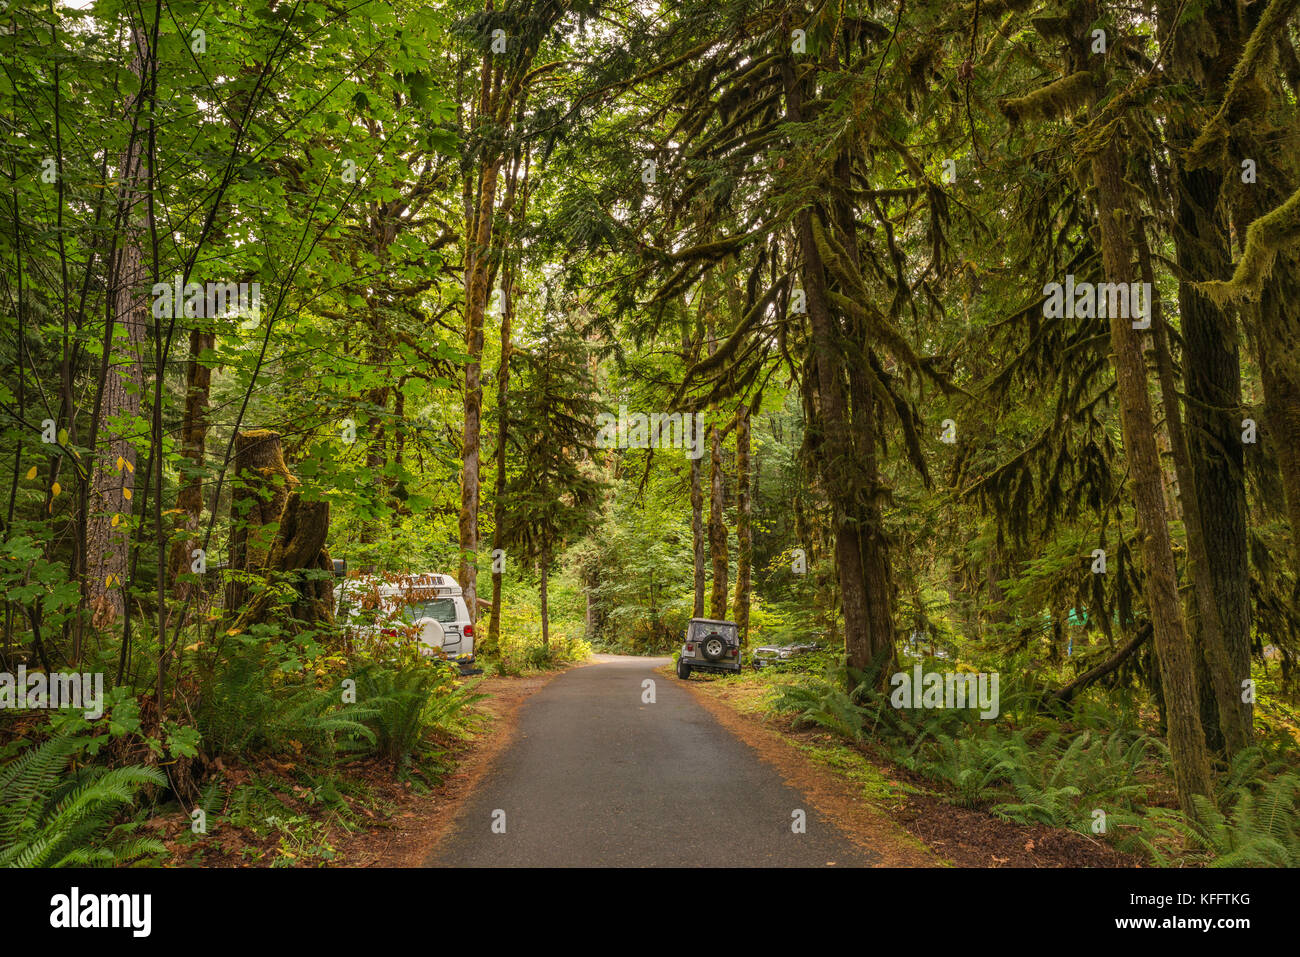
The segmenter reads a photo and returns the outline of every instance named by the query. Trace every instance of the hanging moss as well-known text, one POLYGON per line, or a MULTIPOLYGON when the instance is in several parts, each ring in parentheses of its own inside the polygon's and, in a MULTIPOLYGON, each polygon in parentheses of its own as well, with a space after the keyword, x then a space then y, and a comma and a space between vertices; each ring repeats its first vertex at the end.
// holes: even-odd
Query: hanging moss
POLYGON ((1268 278, 1277 255, 1282 249, 1300 241, 1300 190, 1296 190, 1286 202, 1253 222, 1248 229, 1245 249, 1229 281, 1207 281, 1196 285, 1221 308, 1230 303, 1242 300, 1257 301, 1264 283, 1268 278))
POLYGON ((985 0, 981 2, 968 4, 961 8, 955 19, 963 23, 970 23, 977 9, 981 18, 987 21, 996 19, 1007 13, 1020 11, 1033 5, 1033 0, 985 0))
POLYGON ((1188 152, 1187 160, 1190 168, 1208 166, 1221 159, 1226 147, 1231 127, 1235 122, 1261 114, 1269 99, 1267 92, 1258 78, 1258 72, 1270 64, 1276 52, 1278 36, 1284 34, 1284 26, 1300 0, 1272 0, 1261 16, 1244 49, 1230 80, 1221 105, 1188 152))
POLYGON ((1023 97, 1007 98, 999 101, 999 108, 1014 125, 1033 119, 1054 119, 1065 115, 1083 105, 1093 90, 1093 75, 1087 71, 1080 71, 1057 80, 1023 97))
POLYGON ((1248 120, 1265 114, 1270 107, 1271 95, 1259 79, 1252 76, 1235 85, 1215 116, 1201 132, 1186 154, 1186 162, 1189 169, 1197 169, 1225 162, 1233 127, 1237 121, 1248 120))
POLYGON ((1072 41, 1078 38, 1078 29, 1074 18, 1066 16, 1039 16, 1030 18, 1031 23, 1036 31, 1044 38, 1066 41, 1072 41))

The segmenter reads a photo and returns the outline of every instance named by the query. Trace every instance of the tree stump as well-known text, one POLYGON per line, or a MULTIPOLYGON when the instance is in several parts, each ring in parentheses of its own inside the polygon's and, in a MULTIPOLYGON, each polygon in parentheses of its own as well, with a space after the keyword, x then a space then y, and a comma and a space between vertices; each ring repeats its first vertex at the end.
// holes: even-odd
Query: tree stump
POLYGON ((289 471, 284 461, 280 433, 270 430, 252 430, 235 435, 234 477, 232 482, 230 568, 233 574, 227 588, 226 609, 236 615, 248 598, 248 583, 240 573, 256 573, 264 569, 291 491, 299 484, 289 471))
MULTIPOLYGON (((278 523, 277 531, 260 572, 271 582, 292 584, 298 596, 291 605, 291 617, 310 626, 333 624, 332 563, 324 546, 329 531, 329 503, 325 501, 306 501, 297 490, 290 495, 278 523)), ((265 588, 254 594, 240 614, 233 630, 239 633, 254 624, 266 622, 273 607, 274 588, 265 588)))

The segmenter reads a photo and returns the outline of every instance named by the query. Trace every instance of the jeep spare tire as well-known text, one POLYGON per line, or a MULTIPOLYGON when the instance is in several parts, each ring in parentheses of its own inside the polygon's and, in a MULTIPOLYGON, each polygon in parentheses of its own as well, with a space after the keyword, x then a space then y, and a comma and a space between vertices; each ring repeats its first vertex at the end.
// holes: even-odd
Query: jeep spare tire
POLYGON ((701 645, 703 651, 705 656, 709 661, 714 662, 720 661, 727 649, 727 643, 718 632, 714 632, 705 637, 701 645))

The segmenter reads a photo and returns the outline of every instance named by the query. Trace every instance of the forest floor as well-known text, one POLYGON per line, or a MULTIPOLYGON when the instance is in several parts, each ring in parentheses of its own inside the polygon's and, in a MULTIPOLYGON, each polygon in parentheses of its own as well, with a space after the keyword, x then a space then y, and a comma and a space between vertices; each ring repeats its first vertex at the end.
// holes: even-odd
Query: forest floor
POLYGON ((755 749, 763 760, 776 766, 793 785, 805 791, 823 813, 851 832, 878 825, 875 820, 882 814, 949 865, 960 867, 1138 867, 1142 862, 1084 834, 1044 825, 1025 825, 1003 821, 982 810, 959 807, 947 801, 935 785, 872 754, 868 746, 854 745, 823 730, 794 728, 792 715, 772 713, 767 705, 771 688, 750 671, 736 677, 694 676, 687 684, 699 701, 731 731, 755 749))

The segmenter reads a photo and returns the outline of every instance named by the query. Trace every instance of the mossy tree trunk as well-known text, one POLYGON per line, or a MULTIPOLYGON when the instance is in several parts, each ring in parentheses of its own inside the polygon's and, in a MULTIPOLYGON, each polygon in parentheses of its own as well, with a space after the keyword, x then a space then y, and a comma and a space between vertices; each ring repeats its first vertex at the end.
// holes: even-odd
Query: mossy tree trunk
MULTIPOLYGON (((94 629, 107 630, 123 616, 136 459, 135 447, 128 437, 113 430, 113 419, 137 417, 143 388, 142 352, 146 337, 147 301, 141 290, 147 278, 142 259, 142 225, 144 213, 144 155, 146 134, 137 111, 139 95, 127 101, 123 114, 131 124, 130 138, 116 175, 120 186, 117 215, 122 223, 122 239, 111 261, 109 298, 111 302, 91 432, 95 455, 88 496, 84 586, 94 629)), ((143 78, 149 51, 142 24, 132 19, 129 38, 133 51, 131 73, 143 78)))
POLYGON ((751 442, 751 423, 750 408, 743 405, 739 410, 736 430, 737 562, 737 572, 733 614, 742 644, 747 642, 750 613, 752 551, 751 442))
MULTIPOLYGON (((1217 450, 1206 448, 1204 439, 1196 440, 1197 456, 1193 458, 1189 433, 1184 427, 1167 334, 1159 301, 1153 294, 1151 305, 1152 335, 1165 418, 1179 489, 1179 503, 1183 514, 1193 586, 1189 593, 1189 618, 1200 638, 1200 653, 1194 656, 1203 729, 1208 747, 1233 754, 1247 745, 1249 737, 1249 709, 1243 714, 1227 648, 1224 612, 1235 613, 1236 638, 1249 640, 1249 606, 1239 604, 1249 594, 1238 594, 1234 578, 1248 574, 1245 550, 1244 487, 1234 488, 1234 474, 1225 467, 1235 445, 1238 455, 1236 482, 1242 479, 1238 441, 1217 450), (1216 544, 1241 562, 1239 569, 1216 568, 1206 541, 1209 528, 1214 527, 1216 544), (1210 516, 1202 507, 1202 502, 1214 502, 1218 516, 1210 516)), ((1185 303, 1181 310, 1187 353, 1185 362, 1190 377, 1198 359, 1193 344, 1195 304, 1185 303)), ((1196 417, 1199 429, 1223 432, 1221 420, 1232 414, 1221 406, 1202 410, 1196 417)), ((1198 357, 1201 365, 1236 365, 1236 350, 1220 340, 1218 357, 1198 357)), ((1143 279, 1154 284, 1153 265, 1144 237, 1139 248, 1143 279)), ((1201 394, 1205 396, 1207 383, 1201 383, 1201 394)), ((1249 667, 1247 646, 1246 675, 1249 667)))
POLYGON ((549 650, 549 603, 548 598, 551 558, 549 548, 542 552, 539 559, 541 631, 543 648, 549 650))
POLYGON ((710 616, 718 620, 726 620, 728 616, 728 589, 729 563, 727 533, 724 510, 725 502, 725 489, 721 432, 716 425, 710 425, 709 430, 711 466, 710 470, 711 482, 708 534, 712 573, 710 616))
POLYGON ((704 617, 704 601, 706 580, 702 480, 702 456, 691 459, 690 468, 690 493, 692 513, 691 523, 693 551, 693 603, 692 617, 699 618, 704 617))
MULTIPOLYGON (((866 672, 875 661, 892 660, 894 653, 893 600, 887 557, 887 547, 879 501, 880 479, 875 438, 878 432, 877 407, 859 372, 848 367, 842 328, 832 308, 828 272, 816 235, 835 231, 834 215, 819 205, 802 208, 795 216, 795 230, 803 260, 801 276, 806 305, 816 398, 810 405, 810 430, 815 433, 823 487, 832 506, 835 562, 843 617, 845 650, 849 667, 866 672)), ((797 124, 812 120, 807 102, 815 93, 808 79, 810 72, 796 75, 796 63, 787 57, 782 64, 787 119, 797 124)), ((843 239, 856 246, 850 234, 843 239)))
POLYGON ((1292 541, 1290 556, 1292 571, 1300 581, 1300 284, 1295 281, 1293 273, 1281 268, 1264 284, 1258 305, 1252 310, 1258 321, 1257 348, 1264 402, 1262 441, 1269 442, 1278 462, 1292 541))
MULTIPOLYGON (((1186 814, 1196 817, 1194 795, 1214 800, 1210 766, 1199 710, 1192 655, 1178 594, 1176 577, 1147 371, 1142 349, 1144 332, 1132 328, 1130 319, 1122 315, 1109 316, 1111 346, 1116 375, 1123 438, 1146 573, 1148 608, 1151 616, 1162 690, 1168 718, 1168 741, 1179 804, 1186 814)), ((1092 157, 1092 171, 1096 188, 1103 263, 1107 282, 1126 284, 1134 282, 1134 249, 1129 230, 1134 227, 1123 177, 1123 160, 1117 143, 1111 140, 1092 157)))
POLYGON ((199 545, 199 531, 202 522, 204 479, 203 471, 208 423, 208 410, 212 370, 200 360, 204 352, 212 348, 215 339, 212 332, 195 329, 190 334, 186 393, 181 436, 181 484, 176 500, 180 536, 173 544, 169 558, 169 575, 175 599, 183 605, 193 594, 199 585, 195 580, 184 576, 189 575, 193 552, 199 545))
MULTIPOLYGON (((509 431, 509 363, 511 348, 513 306, 512 271, 507 268, 503 275, 503 311, 500 338, 501 353, 497 373, 497 402, 498 420, 493 514, 494 524, 492 541, 494 553, 505 548, 507 461, 506 453, 509 431)), ((486 654, 495 653, 499 640, 503 571, 493 555, 491 603, 487 638, 481 651, 486 654)))
POLYGON ((237 433, 234 442, 234 478, 232 484, 231 516, 230 575, 226 596, 226 609, 229 614, 237 615, 250 594, 245 575, 258 573, 267 567, 267 560, 278 531, 278 525, 293 490, 298 484, 285 464, 280 433, 270 430, 253 430, 237 433))
MULTIPOLYGON (((1252 705, 1241 701, 1241 684, 1250 674, 1250 604, 1244 448, 1240 439, 1241 368, 1232 315, 1197 288, 1191 277, 1226 281, 1232 273, 1227 217, 1227 179, 1221 167, 1189 165, 1187 155, 1199 130, 1188 119, 1176 118, 1167 125, 1172 165, 1173 244, 1182 275, 1178 287, 1178 307, 1183 347, 1183 404, 1176 389, 1171 346, 1160 316, 1153 313, 1153 333, 1163 401, 1179 487, 1193 583, 1189 609, 1199 651, 1196 662, 1202 721, 1209 747, 1232 753, 1249 743, 1253 723, 1252 705)), ((1249 29, 1236 4, 1217 0, 1204 7, 1202 28, 1182 41, 1195 48, 1186 50, 1170 66, 1206 115, 1221 104, 1242 46, 1242 29, 1249 29)), ((1143 281, 1155 282, 1152 257, 1144 237, 1141 248, 1143 281)), ((1179 29, 1172 8, 1161 12, 1160 29, 1169 37, 1179 29)))

